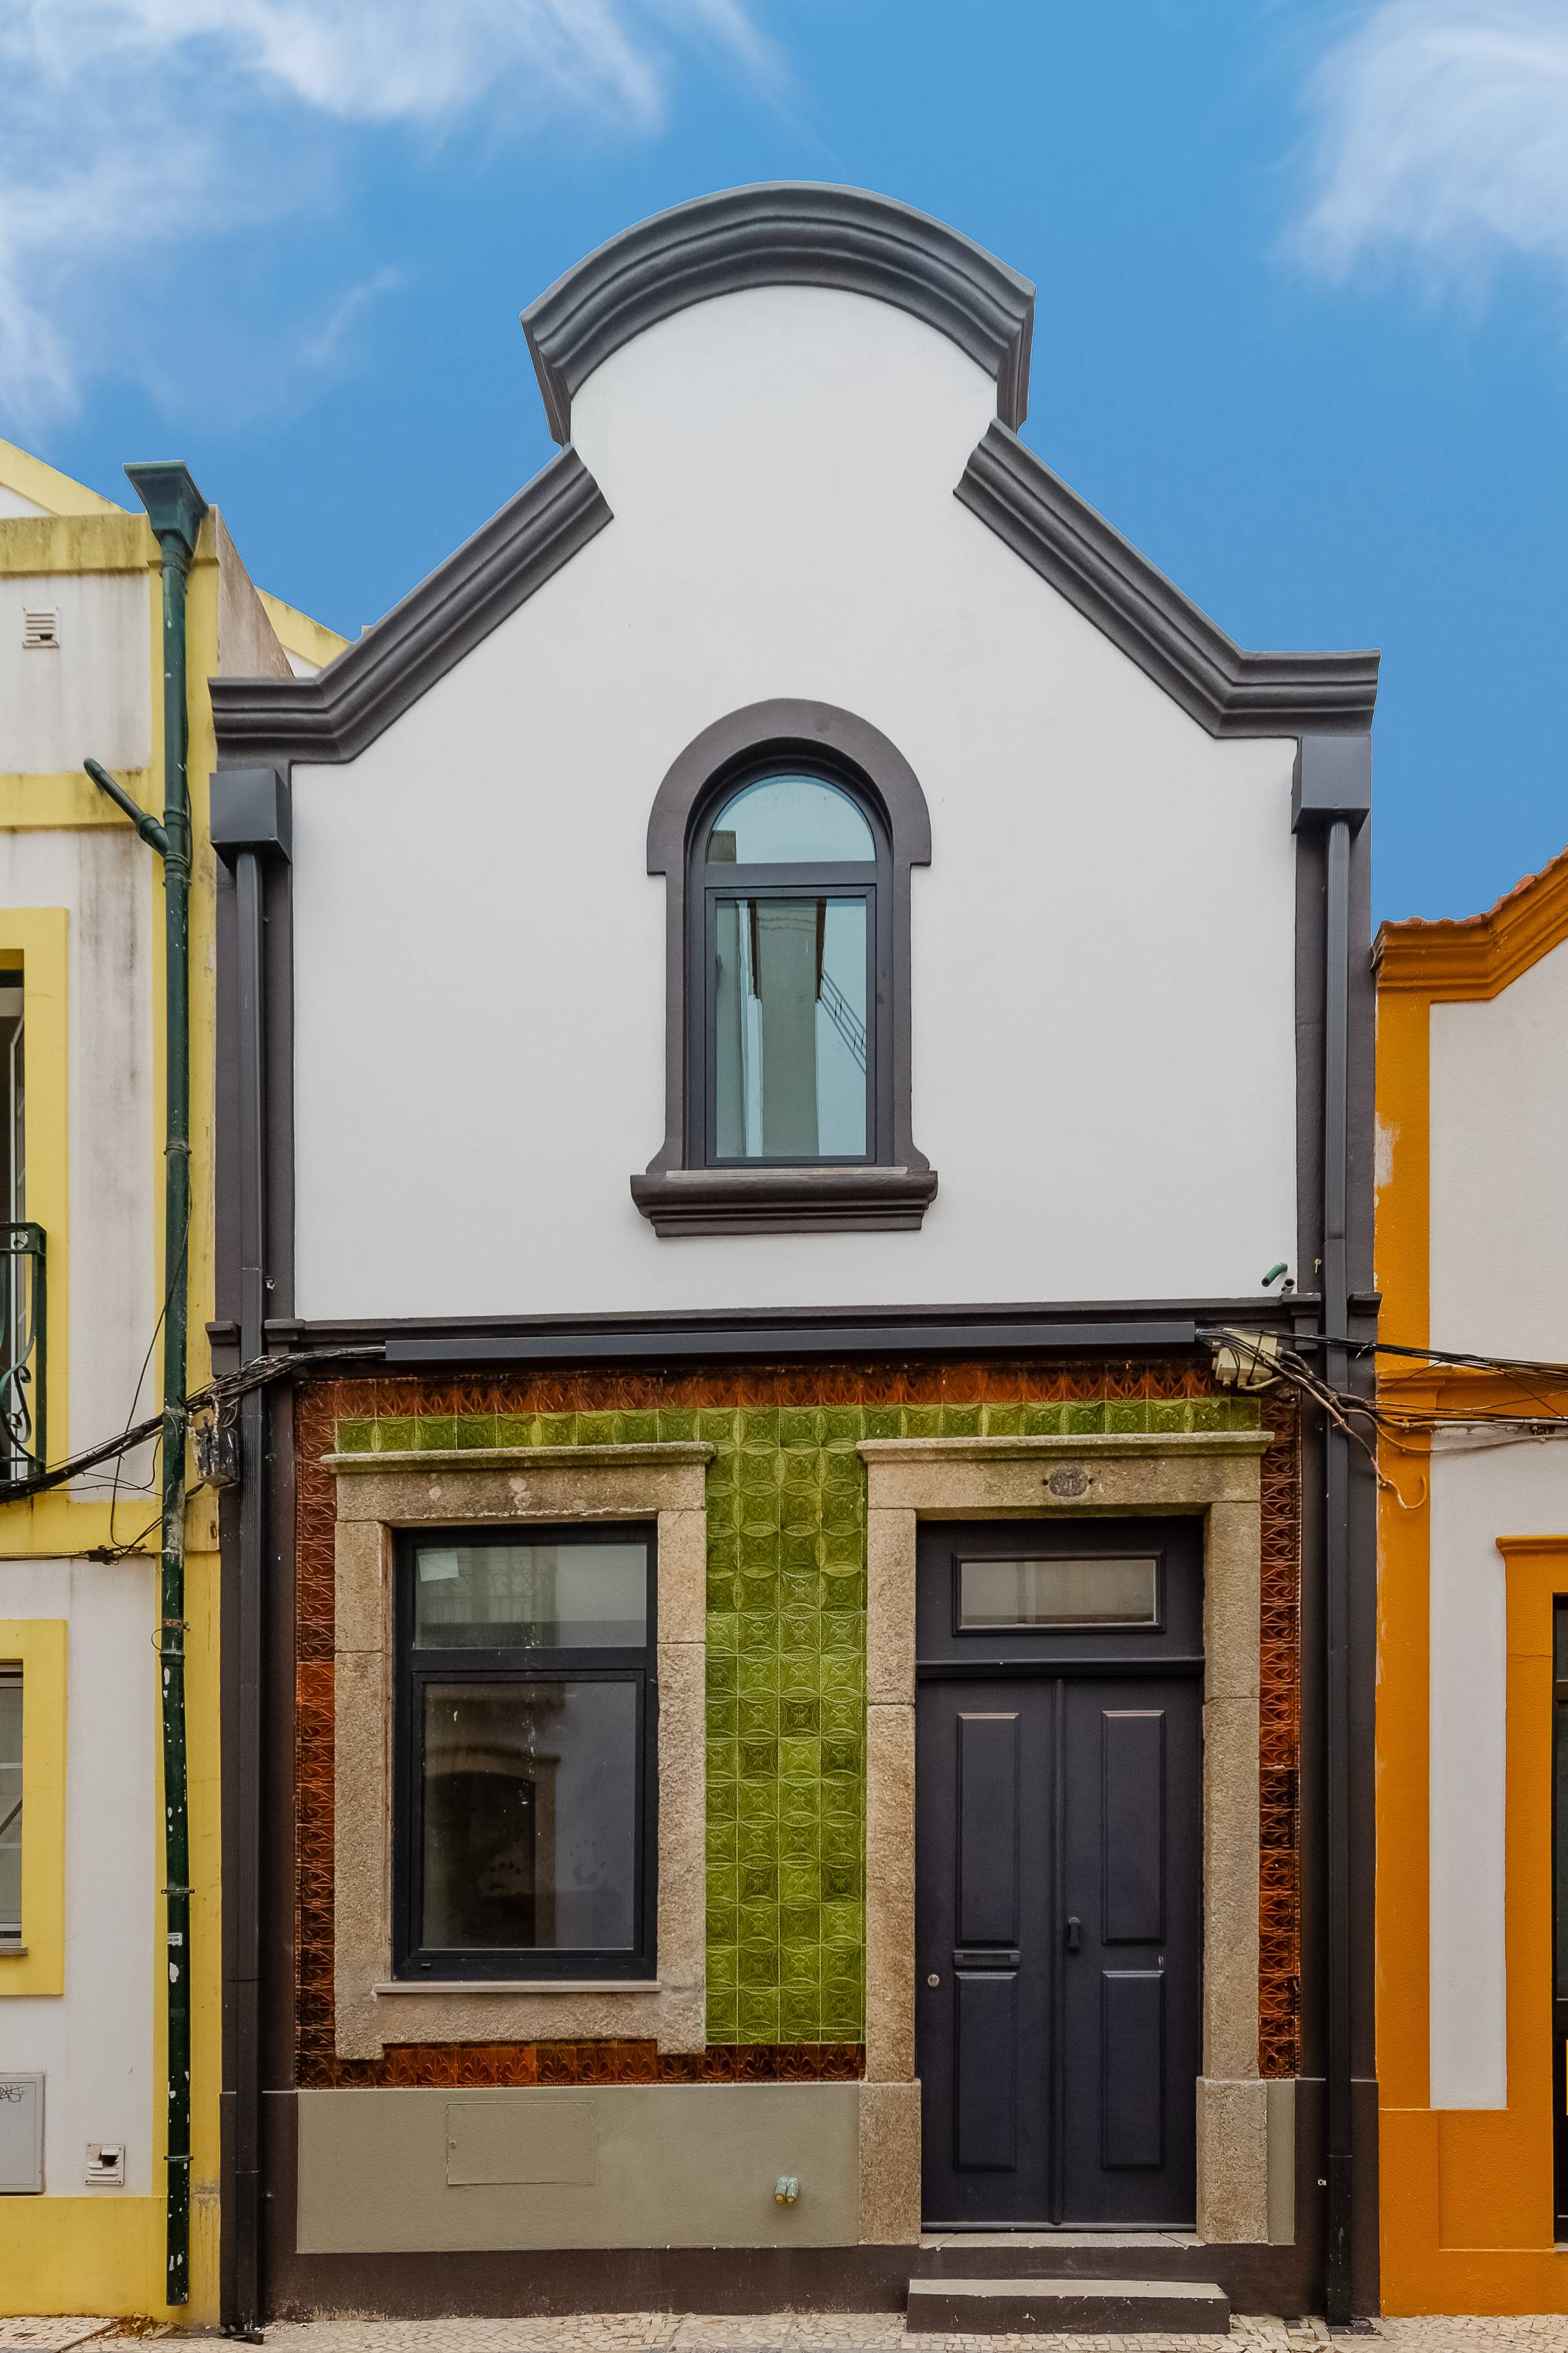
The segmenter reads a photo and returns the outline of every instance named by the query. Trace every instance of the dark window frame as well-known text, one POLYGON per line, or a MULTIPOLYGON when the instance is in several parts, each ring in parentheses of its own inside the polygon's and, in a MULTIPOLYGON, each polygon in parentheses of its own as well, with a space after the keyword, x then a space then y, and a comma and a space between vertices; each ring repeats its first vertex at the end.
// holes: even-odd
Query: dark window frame
POLYGON ((931 860, 930 820, 920 783, 898 747, 868 723, 833 705, 780 699, 746 707, 707 727, 675 760, 659 786, 648 824, 647 868, 666 882, 666 1126, 664 1142, 646 1170, 629 1178, 635 1204, 660 1235, 918 1229, 937 1189, 937 1176, 913 1141, 911 1121, 910 870, 931 860), (703 844, 701 824, 725 795, 765 773, 815 773, 850 792, 870 817, 888 860, 879 870, 879 1093, 874 1158, 711 1162, 708 1156, 707 1039, 693 1039, 692 899, 702 900, 693 850, 703 844))
POLYGON ((882 812, 858 779, 826 760, 771 757, 725 775, 704 795, 692 825, 688 887, 689 940, 686 980, 687 1165, 712 1170, 891 1166, 894 1138, 892 1072, 892 858, 888 826, 882 812), (868 905, 867 1036, 867 1152, 858 1155, 720 1156, 717 1146, 717 1050, 714 977, 717 906, 725 900, 783 899, 862 899, 868 905), (804 775, 840 791, 869 826, 875 849, 872 860, 764 864, 712 860, 708 855, 716 819, 736 793, 775 777, 804 775))
POLYGON ((420 1527, 398 1532, 395 1544, 395 1683, 393 1803, 393 1977, 408 1982, 647 1979, 657 1977, 658 1842, 657 1522, 649 1521, 557 1525, 527 1522, 485 1526, 420 1527), (422 1694, 426 1683, 467 1681, 478 1683, 620 1682, 637 1685, 638 1796, 636 1810, 632 1947, 623 1949, 550 1947, 468 1949, 423 1947, 416 1938, 422 1886, 422 1694), (469 1647, 415 1650, 415 1552, 444 1543, 465 1547, 520 1543, 587 1544, 631 1537, 647 1544, 647 1622, 643 1645, 628 1648, 469 1647))

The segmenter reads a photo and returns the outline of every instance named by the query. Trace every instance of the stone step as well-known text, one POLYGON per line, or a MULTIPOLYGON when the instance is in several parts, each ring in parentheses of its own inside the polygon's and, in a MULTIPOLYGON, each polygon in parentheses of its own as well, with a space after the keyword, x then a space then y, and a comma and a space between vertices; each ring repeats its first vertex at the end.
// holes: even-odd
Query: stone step
POLYGON ((1106 2336, 1152 2333, 1228 2335, 1230 2313, 1228 2297, 1212 2282, 1128 2277, 913 2277, 910 2284, 906 2324, 909 2334, 990 2335, 1022 2333, 1071 2333, 1106 2336))
POLYGON ((922 2237, 912 2271, 919 2278, 1095 2277, 1171 2279, 1203 2278, 1212 2259, 1202 2242, 1184 2232, 1078 2232, 1058 2230, 1047 2232, 929 2233, 922 2237))

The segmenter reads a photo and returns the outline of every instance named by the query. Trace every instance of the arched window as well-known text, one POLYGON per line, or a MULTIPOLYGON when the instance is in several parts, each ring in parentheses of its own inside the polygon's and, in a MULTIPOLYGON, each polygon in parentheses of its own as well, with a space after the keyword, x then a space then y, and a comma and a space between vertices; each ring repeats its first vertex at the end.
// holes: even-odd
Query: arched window
POLYGON ((920 1224, 937 1181, 910 1136, 910 867, 930 860, 929 823, 919 782, 891 744, 866 723, 831 706, 779 702, 741 710, 704 731, 674 763, 660 787, 649 824, 648 871, 665 876, 667 894, 667 1131, 663 1148, 630 1186, 637 1207, 661 1234, 912 1227, 920 1224))
POLYGON ((789 1165, 877 1161, 881 1047, 878 1012, 879 917, 887 881, 886 840, 863 802, 837 778, 793 765, 721 791, 717 805, 697 828, 691 881, 691 1060, 704 1073, 689 1159, 712 1167, 739 1163, 789 1165))

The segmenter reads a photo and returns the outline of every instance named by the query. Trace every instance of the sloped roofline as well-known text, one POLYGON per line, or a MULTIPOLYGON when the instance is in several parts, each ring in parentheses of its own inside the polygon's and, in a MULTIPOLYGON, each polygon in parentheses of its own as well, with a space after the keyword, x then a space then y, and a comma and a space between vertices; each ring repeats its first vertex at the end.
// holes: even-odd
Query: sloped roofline
MULTIPOLYGON (((1379 675, 1376 652, 1256 652, 1238 645, 1037 459, 1016 436, 1026 405, 1034 290, 1027 281, 956 232, 906 206, 858 190, 790 182, 734 190, 682 206, 628 229, 566 274, 523 315, 553 428, 564 438, 574 391, 603 359, 642 329, 691 303, 749 286, 797 282, 845 287, 898 304, 938 327, 988 368, 997 381, 998 410, 954 487, 958 500, 1215 737, 1366 732, 1371 723, 1379 675)), ((612 520, 595 480, 569 445, 514 499, 316 679, 216 680, 211 688, 220 758, 351 760, 612 520)))
POLYGON ((521 314, 552 434, 563 445, 570 438, 572 398, 593 371, 638 332, 689 306, 720 295, 763 286, 798 284, 843 289, 898 306, 946 334, 995 379, 998 417, 1016 430, 1026 416, 1035 290, 1031 282, 952 227, 902 203, 856 187, 785 181, 745 186, 700 197, 652 216, 618 234, 566 272, 521 314))
POLYGON ((1371 727, 1380 662, 1377 651, 1255 651, 1242 648, 1004 426, 992 424, 972 455, 954 495, 1214 736, 1289 736, 1316 731, 1363 733, 1371 727))
POLYGON ((1466 919, 1407 919, 1381 925, 1373 950, 1379 990, 1418 994, 1440 1001, 1476 1001, 1493 997, 1568 938, 1568 852, 1566 849, 1537 873, 1524 878, 1484 913, 1466 919))

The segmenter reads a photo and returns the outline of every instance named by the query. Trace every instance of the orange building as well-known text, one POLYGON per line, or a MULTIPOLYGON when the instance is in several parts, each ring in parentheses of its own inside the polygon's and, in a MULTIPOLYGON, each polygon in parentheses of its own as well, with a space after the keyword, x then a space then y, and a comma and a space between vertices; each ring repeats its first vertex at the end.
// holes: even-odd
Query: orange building
POLYGON ((1386 925, 1378 938, 1378 1268, 1384 1345, 1423 1353, 1382 1357, 1378 1394, 1384 1412, 1378 1730, 1378 1991, 1383 2300, 1389 2313, 1553 2311, 1568 2308, 1568 2164, 1563 2059, 1568 1989, 1568 1379, 1560 1375, 1568 1346, 1568 851, 1481 917, 1386 925))

